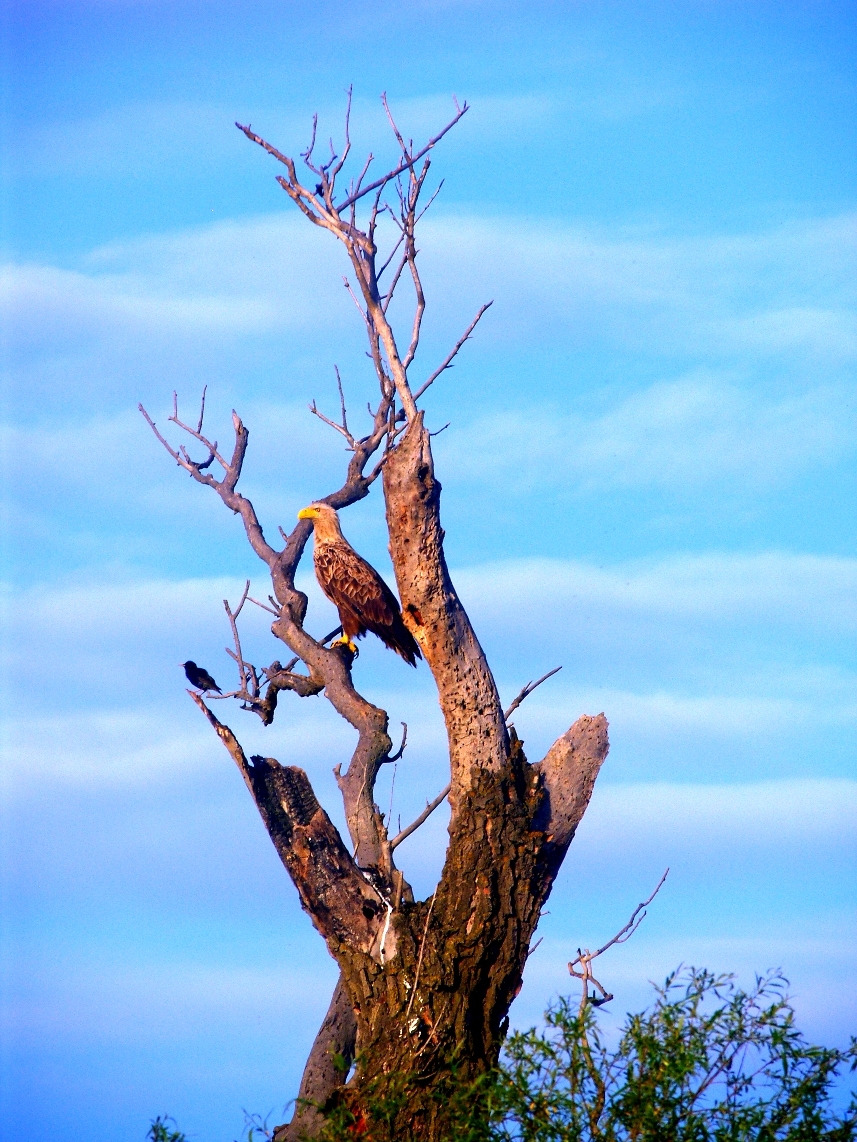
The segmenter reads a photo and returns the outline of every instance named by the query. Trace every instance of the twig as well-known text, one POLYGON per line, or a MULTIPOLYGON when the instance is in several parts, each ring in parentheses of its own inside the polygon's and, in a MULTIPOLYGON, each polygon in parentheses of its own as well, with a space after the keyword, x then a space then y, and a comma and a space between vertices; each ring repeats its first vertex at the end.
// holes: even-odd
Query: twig
POLYGON ((346 407, 342 383, 338 366, 334 365, 340 399, 342 425, 346 432, 350 435, 347 424, 346 407))
POLYGON ((254 666, 244 662, 237 625, 237 619, 248 596, 251 581, 248 579, 237 609, 233 612, 227 599, 223 599, 223 604, 229 619, 232 630, 236 650, 236 654, 227 649, 227 651, 238 663, 242 691, 254 698, 258 696, 258 675, 254 666), (255 683, 255 690, 251 690, 249 684, 252 679, 255 683))
POLYGON ((310 411, 325 423, 343 436, 347 441, 353 452, 355 445, 355 441, 347 426, 342 426, 321 413, 317 407, 314 399, 309 406, 310 411))
POLYGON ((394 763, 401 759, 406 748, 408 728, 406 723, 402 721, 403 731, 402 741, 398 750, 395 754, 391 755, 383 760, 383 763, 394 763))
POLYGON ((207 385, 205 385, 202 392, 200 414, 197 427, 197 433, 201 433, 203 425, 205 406, 205 402, 207 389, 207 385))
POLYGON ((582 980, 582 995, 580 1008, 581 1014, 587 1005, 600 1006, 613 998, 591 973, 591 962, 601 955, 613 945, 626 942, 634 933, 647 914, 645 910, 655 897, 664 883, 670 870, 667 868, 649 898, 637 905, 625 926, 606 943, 595 952, 584 951, 579 948, 577 957, 567 965, 571 975, 582 980), (589 995, 588 986, 590 982, 601 992, 601 999, 589 995), (575 971, 576 965, 581 965, 582 971, 575 971))
POLYGON ((528 949, 527 954, 527 960, 533 954, 538 947, 543 941, 544 937, 542 936, 528 949))
POLYGON ((397 762, 394 762, 391 783, 388 811, 385 824, 385 827, 388 826, 392 818, 392 807, 393 803, 395 782, 397 773, 397 762))
MULTIPOLYGON (((410 169, 441 140, 463 116, 469 108, 466 100, 462 107, 457 107, 457 112, 453 119, 416 154, 407 157, 391 171, 377 180, 347 197, 338 207, 339 211, 346 209, 361 198, 372 191, 384 186, 406 170, 410 169)), ((241 128, 247 134, 249 130, 241 128)))
POLYGON ((452 784, 448 784, 434 800, 426 806, 425 810, 406 828, 399 833, 390 843, 390 849, 393 850, 405 839, 418 829, 439 806, 448 795, 452 784))
POLYGON ((476 326, 486 311, 493 304, 493 300, 482 306, 466 331, 443 362, 414 395, 414 400, 418 399, 445 370, 450 367, 453 360, 461 348, 471 335, 476 326))
POLYGON ((253 598, 248 596, 248 600, 252 603, 271 614, 279 618, 282 612, 264 604, 253 598))
POLYGON ((530 681, 524 686, 508 709, 504 712, 504 720, 508 721, 509 717, 536 688, 560 670, 563 666, 558 666, 550 671, 534 682, 530 681))

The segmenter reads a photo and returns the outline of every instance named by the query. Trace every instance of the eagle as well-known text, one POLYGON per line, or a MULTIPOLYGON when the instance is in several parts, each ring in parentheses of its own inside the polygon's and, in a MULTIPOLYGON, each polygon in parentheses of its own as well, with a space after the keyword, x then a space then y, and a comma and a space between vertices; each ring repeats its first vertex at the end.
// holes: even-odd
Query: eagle
POLYGON ((412 666, 422 657, 417 642, 404 624, 399 604, 394 594, 374 568, 357 553, 343 536, 336 510, 327 504, 316 502, 301 510, 297 518, 311 520, 314 528, 314 569, 321 589, 338 609, 343 632, 341 643, 356 652, 352 639, 362 637, 369 631, 375 634, 389 649, 393 650, 412 666))

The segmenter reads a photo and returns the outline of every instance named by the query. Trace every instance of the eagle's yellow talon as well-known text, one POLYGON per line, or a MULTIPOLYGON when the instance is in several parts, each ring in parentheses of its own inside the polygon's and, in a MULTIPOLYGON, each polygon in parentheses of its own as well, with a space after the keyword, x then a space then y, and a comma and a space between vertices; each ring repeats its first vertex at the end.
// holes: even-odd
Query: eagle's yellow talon
POLYGON ((343 635, 331 644, 331 649, 337 646, 343 646, 349 650, 353 655, 357 656, 359 652, 357 646, 345 636, 343 635))

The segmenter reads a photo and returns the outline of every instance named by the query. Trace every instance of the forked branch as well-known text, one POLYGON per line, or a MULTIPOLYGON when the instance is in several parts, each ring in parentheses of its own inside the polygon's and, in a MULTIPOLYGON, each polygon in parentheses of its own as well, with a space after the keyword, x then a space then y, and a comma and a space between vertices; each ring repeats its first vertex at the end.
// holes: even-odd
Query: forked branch
POLYGON ((649 898, 636 906, 628 922, 614 936, 595 952, 578 949, 578 956, 568 964, 568 970, 572 976, 582 981, 582 994, 580 1008, 581 1014, 587 1005, 599 1006, 614 998, 593 975, 591 968, 592 962, 614 945, 624 943, 632 937, 647 914, 646 909, 652 902, 667 878, 670 869, 667 868, 649 898), (590 982, 601 993, 600 998, 589 993, 590 982), (580 970, 576 970, 579 964, 580 970))

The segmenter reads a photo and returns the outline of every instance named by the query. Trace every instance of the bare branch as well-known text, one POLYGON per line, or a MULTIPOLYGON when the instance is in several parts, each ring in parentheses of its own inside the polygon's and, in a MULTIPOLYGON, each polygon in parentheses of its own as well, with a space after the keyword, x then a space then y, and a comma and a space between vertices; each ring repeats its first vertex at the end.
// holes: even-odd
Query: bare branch
POLYGON ((476 326, 484 314, 493 304, 493 299, 482 306, 466 331, 456 344, 451 352, 440 366, 428 379, 414 395, 414 400, 418 399, 445 370, 451 366, 453 360, 463 345, 470 337, 476 326))
POLYGON ((403 172, 414 166, 425 155, 452 129, 469 109, 467 102, 457 109, 456 114, 438 134, 429 140, 427 144, 417 153, 406 158, 392 170, 374 182, 348 196, 337 208, 340 212, 371 192, 387 184, 403 172))
POLYGON ((374 155, 370 152, 366 160, 363 168, 355 183, 352 186, 352 192, 359 189, 365 176, 366 175, 371 164, 374 160, 374 155))
POLYGON ((207 389, 207 385, 205 385, 202 392, 200 414, 197 427, 197 432, 201 433, 203 425, 205 406, 205 402, 207 389))
MULTIPOLYGON (((386 313, 391 302, 402 273, 408 264, 408 255, 406 251, 400 260, 389 288, 384 296, 383 311, 386 313)), ((390 261, 399 244, 398 242, 390 256, 390 261)), ((404 240, 404 235, 401 236, 400 242, 404 240)), ((389 264, 389 260, 385 265, 384 268, 389 264)))
POLYGON ((338 366, 334 365, 340 399, 341 415, 341 420, 342 426, 348 434, 346 410, 343 388, 339 371, 338 366))
POLYGON ((243 657, 237 623, 237 619, 248 597, 251 580, 247 579, 243 594, 236 610, 232 610, 227 599, 223 599, 223 604, 231 625, 235 647, 235 654, 226 649, 235 659, 239 668, 241 691, 247 693, 251 700, 258 697, 259 691, 258 673, 254 667, 246 663, 243 657))
POLYGON ((393 850, 404 840, 419 828, 440 805, 448 795, 452 786, 448 784, 432 802, 428 803, 425 810, 406 828, 399 833, 390 843, 390 849, 393 850))
POLYGON ((249 125, 245 126, 236 121, 235 126, 254 142, 287 167, 289 178, 278 176, 277 181, 304 214, 308 218, 315 224, 330 229, 335 229, 333 222, 339 220, 334 216, 332 220, 324 202, 320 202, 316 195, 303 186, 298 179, 294 161, 290 157, 283 154, 264 139, 253 132, 249 125))
POLYGON ((376 281, 380 281, 381 277, 391 263, 396 252, 404 239, 404 235, 400 234, 395 244, 392 248, 388 257, 381 267, 376 272, 376 281))
POLYGON ((385 759, 385 763, 394 763, 401 759, 402 756, 406 747, 408 730, 407 723, 402 722, 403 730, 402 740, 399 748, 395 754, 391 755, 385 759))
POLYGON ((532 767, 542 783, 543 793, 541 803, 532 818, 532 828, 544 832, 546 839, 544 856, 550 866, 558 870, 589 803, 596 779, 609 751, 608 725, 603 713, 595 716, 583 715, 551 747, 543 759, 532 767))
POLYGON ((355 441, 349 430, 321 413, 317 407, 315 400, 308 406, 312 414, 316 416, 326 424, 336 431, 346 439, 352 451, 355 446, 355 441))
POLYGON ((542 936, 532 945, 529 948, 527 952, 527 959, 536 951, 538 947, 543 941, 544 937, 542 936))
POLYGON ((421 326, 426 304, 421 280, 416 262, 417 251, 413 243, 412 233, 408 239, 408 263, 411 273, 416 296, 416 304, 413 322, 411 339, 408 349, 402 362, 403 367, 407 369, 415 358, 420 338, 421 326))
MULTIPOLYGON (((238 615, 239 616, 244 604, 247 600, 250 586, 250 580, 248 579, 245 584, 245 588, 237 608, 234 612, 234 616, 237 620, 238 615)), ((225 599, 224 604, 228 607, 225 599)))
POLYGON ((265 604, 264 604, 253 598, 248 596, 248 601, 255 604, 257 606, 276 617, 280 617, 281 611, 265 604))
POLYGON ((444 180, 441 180, 426 204, 420 212, 416 215, 415 222, 417 222, 422 218, 438 196, 444 185, 444 180))
MULTIPOLYGON (((352 98, 353 86, 349 85, 347 92, 347 103, 345 117, 345 145, 341 156, 338 162, 333 165, 329 175, 329 182, 331 194, 332 195, 335 179, 341 171, 350 152, 351 147, 350 132, 350 118, 352 103, 352 98)), ((364 169, 364 174, 372 158, 371 154, 364 169)))
POLYGON ((311 161, 317 135, 318 115, 314 113, 312 123, 312 133, 310 142, 306 150, 301 155, 306 165, 315 173, 320 173, 311 161))
POLYGON ((636 931, 647 914, 645 910, 655 897, 664 883, 670 870, 667 868, 649 898, 637 905, 627 923, 614 936, 595 952, 578 949, 578 956, 567 965, 571 975, 582 980, 582 995, 580 1008, 581 1013, 587 1004, 599 1006, 614 998, 592 974, 591 965, 594 960, 614 945, 626 942, 636 931), (601 999, 590 996, 588 988, 589 982, 601 992, 601 999), (578 964, 582 971, 575 970, 578 964))
MULTIPOLYGON (((649 898, 637 905, 628 922, 618 933, 594 953, 587 953, 590 960, 595 959, 615 944, 626 942, 644 919, 646 914, 645 910, 651 903, 662 887, 671 869, 667 868, 649 898)), ((576 959, 571 964, 575 964, 580 961, 576 959)))
MULTIPOLYGON (((394 120, 388 104, 386 92, 382 92, 381 101, 389 122, 403 154, 408 157, 410 152, 394 120)), ((413 175, 413 171, 411 167, 411 175, 413 175)))
POLYGON ((372 332, 371 320, 363 309, 347 278, 343 278, 344 284, 368 328, 371 336, 372 332))
POLYGON ((563 666, 558 666, 544 675, 535 682, 531 681, 526 684, 519 693, 510 706, 504 713, 504 718, 507 722, 510 716, 534 690, 544 682, 561 670, 563 666))
POLYGON ((178 451, 174 450, 158 429, 155 423, 143 405, 139 402, 138 409, 146 420, 156 437, 176 462, 187 470, 191 472, 191 467, 190 463, 182 458, 178 451))

